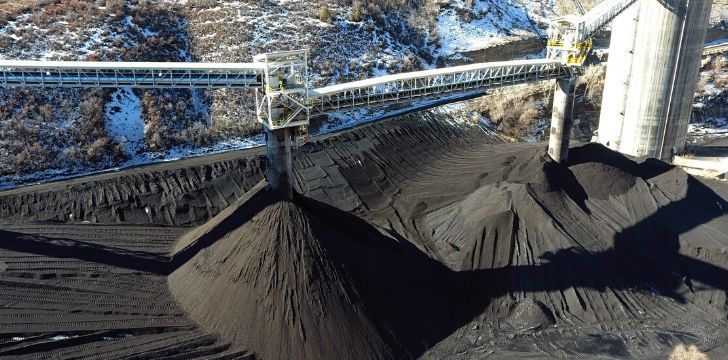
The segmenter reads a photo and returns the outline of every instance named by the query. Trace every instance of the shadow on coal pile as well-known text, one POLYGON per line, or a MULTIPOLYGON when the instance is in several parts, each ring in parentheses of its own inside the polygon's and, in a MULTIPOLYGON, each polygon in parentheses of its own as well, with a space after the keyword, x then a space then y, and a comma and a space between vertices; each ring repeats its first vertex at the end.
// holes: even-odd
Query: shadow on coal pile
POLYGON ((89 242, 27 234, 16 232, 0 230, 0 249, 46 256, 53 258, 65 258, 110 265, 114 267, 159 274, 168 273, 168 257, 162 256, 141 251, 136 251, 102 245, 89 242))
POLYGON ((266 197, 261 193, 253 190, 242 199, 253 206, 236 208, 233 213, 215 226, 211 231, 198 235, 193 243, 186 243, 183 238, 181 243, 171 256, 166 256, 83 241, 27 234, 0 229, 0 249, 34 254, 58 258, 68 258, 109 265, 119 268, 162 275, 168 275, 191 259, 195 255, 213 243, 240 224, 248 221, 257 213, 274 202, 276 198, 266 197))
MULTIPOLYGON (((728 215, 728 203, 703 183, 679 169, 654 159, 648 159, 639 164, 598 144, 589 144, 572 150, 569 156, 569 167, 590 161, 609 165, 622 170, 644 180, 648 180, 663 198, 657 210, 635 224, 617 233, 614 237, 614 245, 611 251, 589 255, 603 257, 607 263, 618 263, 617 270, 628 279, 633 280, 636 274, 641 274, 638 279, 641 284, 650 283, 656 285, 666 295, 676 300, 683 302, 685 298, 674 291, 683 284, 694 290, 690 283, 695 280, 716 289, 722 289, 728 292, 728 270, 695 259, 680 253, 680 236, 716 219, 728 215)), ((720 228, 714 229, 715 233, 700 233, 686 237, 688 242, 711 242, 725 248, 728 244, 728 228, 724 222, 720 228)), ((568 261, 574 256, 569 252, 553 254, 550 260, 554 262, 568 261)))
MULTIPOLYGON (((389 335, 390 344, 396 344, 399 357, 418 357, 429 348, 469 323, 484 311, 494 298, 513 293, 548 291, 564 291, 570 288, 590 288, 595 290, 649 288, 658 290, 665 295, 682 302, 684 298, 675 291, 683 282, 686 276, 717 289, 728 289, 728 270, 679 254, 673 246, 678 237, 659 230, 661 225, 656 224, 659 214, 618 235, 616 248, 605 252, 593 253, 573 248, 543 255, 544 264, 529 266, 516 266, 470 271, 453 271, 424 254, 405 239, 400 238, 395 242, 376 233, 368 224, 346 213, 347 221, 326 212, 327 206, 306 198, 305 207, 327 219, 338 219, 331 222, 341 234, 326 233, 321 235, 333 257, 345 265, 372 319, 379 323, 381 333, 389 335), (666 236, 660 239, 670 242, 660 250, 638 240, 655 229, 666 236), (339 241, 347 233, 356 244, 339 241)), ((702 221, 707 221, 719 215, 713 214, 702 221)))
MULTIPOLYGON (((1 231, 0 248, 59 257, 71 257, 130 269, 170 274, 183 270, 170 285, 175 296, 185 298, 188 312, 203 314, 191 317, 207 329, 217 330, 224 321, 234 323, 234 329, 221 335, 240 347, 254 351, 266 359, 304 350, 306 354, 321 354, 322 358, 360 358, 365 359, 416 358, 482 314, 494 298, 519 292, 556 291, 576 287, 595 289, 599 291, 650 286, 679 301, 686 301, 677 289, 696 280, 717 289, 728 289, 728 270, 680 254, 679 235, 726 214, 728 205, 704 185, 688 176, 682 186, 676 177, 659 178, 676 170, 658 163, 639 164, 595 145, 587 145, 572 152, 570 166, 592 163, 607 164, 662 186, 664 204, 657 211, 615 235, 613 248, 603 251, 590 251, 573 247, 544 254, 539 264, 455 271, 424 253, 411 242, 395 233, 379 229, 362 219, 321 202, 299 195, 291 202, 275 195, 260 184, 246 195, 248 199, 214 218, 207 226, 181 244, 176 255, 166 258, 74 241, 52 240, 1 231), (336 344, 323 344, 317 337, 325 320, 334 324, 330 331, 341 339, 365 339, 368 343, 343 353, 331 353, 340 350, 336 344), (227 310, 202 309, 212 300, 227 310), (267 331, 254 337, 244 332, 256 332, 259 326, 267 326, 267 331), (676 190, 670 194, 663 191, 670 186, 676 190), (310 311, 311 323, 303 321, 310 311), (229 293, 239 286, 245 291, 229 293)), ((575 201, 583 211, 596 187, 578 176, 577 189, 561 189, 567 194, 577 194, 575 201)), ((553 215, 550 205, 542 203, 543 211, 553 215)))

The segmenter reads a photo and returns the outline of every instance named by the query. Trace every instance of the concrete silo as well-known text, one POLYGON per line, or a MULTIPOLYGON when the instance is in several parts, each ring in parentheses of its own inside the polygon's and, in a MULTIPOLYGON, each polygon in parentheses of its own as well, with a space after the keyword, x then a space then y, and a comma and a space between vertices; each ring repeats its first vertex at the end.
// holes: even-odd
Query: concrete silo
POLYGON ((666 159, 675 151, 679 152, 684 149, 688 124, 712 5, 712 0, 641 0, 617 18, 613 25, 608 66, 598 136, 600 142, 617 151, 636 156, 647 156, 666 159))

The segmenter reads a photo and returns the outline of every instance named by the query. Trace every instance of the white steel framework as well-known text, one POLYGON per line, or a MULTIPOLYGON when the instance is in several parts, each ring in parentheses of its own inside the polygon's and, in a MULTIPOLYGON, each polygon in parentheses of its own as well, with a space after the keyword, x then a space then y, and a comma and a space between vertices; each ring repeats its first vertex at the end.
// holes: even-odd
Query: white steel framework
POLYGON ((50 61, 18 61, 0 60, 0 87, 6 88, 22 86, 37 87, 113 87, 156 88, 238 88, 261 87, 263 83, 263 68, 262 64, 246 63, 141 63, 119 62, 72 62, 50 61))
POLYGON ((6 88, 22 86, 41 87, 100 87, 165 88, 253 88, 256 93, 256 108, 259 120, 269 130, 298 127, 308 125, 311 111, 322 113, 333 110, 350 109, 429 97, 434 97, 536 81, 562 78, 570 75, 570 70, 561 65, 558 61, 546 59, 474 64, 391 75, 316 89, 310 89, 308 85, 308 51, 302 50, 257 55, 252 63, 227 64, 187 63, 72 62, 20 61, 0 61, 0 87, 6 88))
POLYGON ((570 70, 566 68, 558 61, 546 59, 475 64, 391 75, 311 90, 309 94, 309 104, 314 112, 323 113, 333 110, 357 108, 386 103, 411 100, 426 97, 434 97, 456 93, 466 92, 478 89, 487 89, 523 83, 563 78, 571 76, 570 70))
MULTIPOLYGON (((331 110, 350 109, 428 97, 432 97, 544 80, 565 78, 573 72, 557 59, 543 59, 474 64, 391 75, 310 90, 307 83, 308 71, 307 66, 308 56, 306 50, 255 56, 255 63, 155 63, 20 61, 0 60, 0 88, 25 86, 38 87, 87 87, 180 88, 256 88, 256 105, 260 121, 269 129, 307 125, 311 112, 324 113, 331 110)), ((728 52, 728 42, 705 47, 705 55, 728 52)))
POLYGON ((619 15, 632 5, 638 1, 636 0, 604 0, 597 5, 582 17, 583 31, 578 34, 577 41, 578 43, 594 36, 619 15))
POLYGON ((548 31, 547 58, 558 60, 568 66, 582 66, 592 47, 591 38, 600 31, 616 17, 638 0, 607 0, 600 3, 590 11, 581 16, 570 15, 558 18, 552 21, 548 31))
POLYGON ((261 54, 254 57, 255 64, 262 66, 263 70, 264 87, 256 89, 256 108, 259 121, 270 130, 309 125, 310 109, 307 105, 309 93, 308 78, 308 50, 293 51, 261 54))

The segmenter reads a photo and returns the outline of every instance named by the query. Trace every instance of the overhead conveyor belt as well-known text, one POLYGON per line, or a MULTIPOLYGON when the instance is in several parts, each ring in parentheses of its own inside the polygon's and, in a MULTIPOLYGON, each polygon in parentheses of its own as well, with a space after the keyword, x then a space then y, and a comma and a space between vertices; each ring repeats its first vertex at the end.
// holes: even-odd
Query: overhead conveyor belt
MULTIPOLYGON (((22 61, 0 60, 0 88, 27 86, 36 87, 86 87, 181 88, 248 88, 266 91, 265 84, 271 80, 265 78, 266 63, 188 63, 136 62, 75 62, 53 61, 22 61)), ((571 70, 558 59, 537 59, 473 64, 390 75, 308 90, 301 103, 315 113, 356 108, 467 93, 523 83, 565 78, 571 75, 571 70)), ((728 43, 706 46, 705 54, 715 54, 728 51, 728 43)), ((627 7, 630 1, 622 1, 622 6, 627 7)), ((287 88, 282 94, 290 92, 287 88)))
POLYGON ((592 48, 592 38, 615 18, 638 1, 636 0, 605 0, 598 4, 590 11, 580 16, 574 15, 563 16, 552 20, 548 31, 547 58, 559 60, 566 65, 579 67, 583 65, 592 48))
POLYGON ((559 61, 548 59, 538 59, 474 64, 384 76, 310 90, 308 98, 313 112, 324 112, 332 110, 347 109, 408 100, 459 93, 480 89, 487 89, 524 83, 568 77, 571 73, 559 61))
POLYGON ((147 88, 246 88, 263 86, 263 66, 255 63, 174 63, 152 62, 84 62, 0 60, 0 86, 5 88, 22 86, 37 87, 124 87, 147 88))
POLYGON ((576 43, 582 42, 594 36, 619 15, 632 5, 638 1, 636 0, 605 0, 596 5, 593 9, 582 16, 578 22, 581 31, 577 31, 576 43))

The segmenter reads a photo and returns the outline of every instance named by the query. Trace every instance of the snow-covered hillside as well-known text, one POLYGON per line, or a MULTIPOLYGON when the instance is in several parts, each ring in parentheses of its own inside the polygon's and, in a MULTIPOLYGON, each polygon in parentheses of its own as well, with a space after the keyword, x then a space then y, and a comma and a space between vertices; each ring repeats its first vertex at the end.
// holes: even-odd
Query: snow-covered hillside
MULTIPOLYGON (((57 59, 66 60, 246 62, 260 52, 306 48, 310 50, 310 82, 316 86, 467 61, 472 52, 526 38, 539 39, 544 36, 548 19, 560 13, 573 11, 571 0, 372 0, 356 5, 350 0, 325 1, 279 0, 252 1, 210 0, 25 0, 21 2, 0 2, 0 59, 57 59), (328 18, 321 17, 323 4, 328 4, 328 18)), ((255 120, 252 94, 239 90, 193 91, 111 89, 99 90, 20 89, 0 92, 0 182, 6 186, 56 175, 61 176, 260 144, 260 126, 255 120)), ((321 129, 340 129, 382 113, 337 113, 321 129)), ((543 100, 524 95, 518 102, 528 104, 529 119, 537 114, 536 124, 542 128, 549 111, 543 100)), ((715 24, 725 20, 727 12, 721 8, 713 15, 715 24)), ((536 139, 538 131, 529 131, 529 138, 536 139)), ((581 0, 587 6, 596 1, 581 0)))
MULTIPOLYGON (((253 55, 262 52, 302 48, 311 49, 311 81, 314 86, 442 65, 460 53, 518 38, 542 36, 547 16, 552 13, 553 4, 523 0, 425 1, 418 5, 371 1, 362 7, 362 21, 352 19, 353 3, 345 1, 329 5, 331 17, 322 22, 319 12, 322 1, 271 0, 263 2, 212 0, 147 1, 143 0, 30 0, 24 5, 0 3, 0 59, 170 61, 249 61, 253 55)), ((65 174, 163 159, 220 148, 220 143, 246 147, 252 143, 245 138, 259 134, 260 127, 254 120, 251 94, 241 91, 226 90, 203 92, 175 91, 29 89, 0 91, 0 175, 16 178, 17 174, 47 172, 65 174)))

